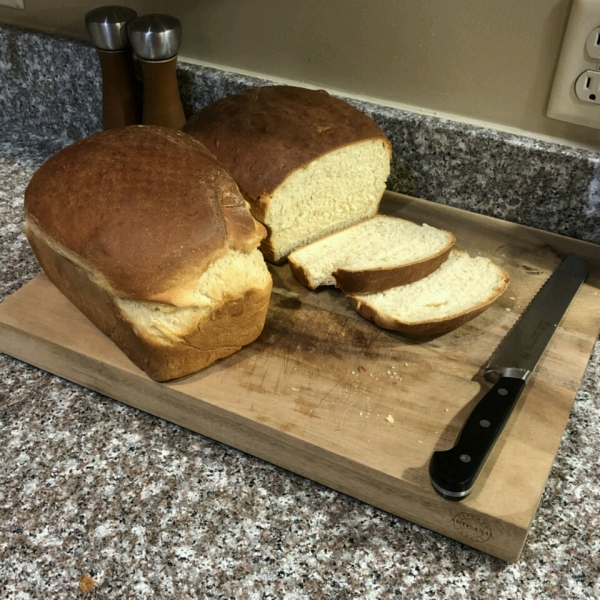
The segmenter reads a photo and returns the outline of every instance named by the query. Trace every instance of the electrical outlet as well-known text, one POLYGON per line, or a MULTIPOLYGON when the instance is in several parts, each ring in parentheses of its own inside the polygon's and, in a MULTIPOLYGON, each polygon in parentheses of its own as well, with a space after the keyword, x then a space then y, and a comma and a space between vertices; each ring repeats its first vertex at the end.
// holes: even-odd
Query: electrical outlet
POLYGON ((0 0, 0 6, 5 6, 13 8, 24 9, 25 9, 24 0, 0 0))
POLYGON ((600 104, 600 71, 587 70, 579 76, 575 84, 575 93, 578 99, 584 102, 588 102, 600 104))
POLYGON ((594 60, 600 60, 600 27, 595 27, 592 31, 587 37, 585 46, 587 54, 594 60))
POLYGON ((600 129, 600 0, 573 0, 570 14, 547 110, 548 117, 594 128, 600 129))

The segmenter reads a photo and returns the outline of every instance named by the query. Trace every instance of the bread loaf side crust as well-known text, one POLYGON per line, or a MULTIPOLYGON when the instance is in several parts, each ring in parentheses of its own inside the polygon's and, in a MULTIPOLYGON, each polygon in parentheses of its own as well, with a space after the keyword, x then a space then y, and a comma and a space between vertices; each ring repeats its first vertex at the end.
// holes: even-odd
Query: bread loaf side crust
POLYGON ((337 287, 347 294, 356 293, 367 293, 383 291, 397 286, 409 284, 424 278, 435 271, 442 264, 446 261, 452 249, 454 239, 448 247, 436 255, 423 260, 392 268, 387 268, 358 271, 339 269, 333 273, 337 287))
POLYGON ((120 348, 133 363, 157 381, 166 381, 188 375, 204 368, 221 358, 228 356, 255 340, 262 332, 269 304, 272 284, 270 278, 265 288, 246 290, 241 297, 231 297, 207 317, 199 319, 177 343, 165 344, 141 334, 134 323, 125 318, 115 302, 115 297, 91 278, 88 271, 54 249, 26 223, 25 233, 37 259, 49 279, 71 302, 120 348))
POLYGON ((363 112, 321 90, 314 90, 291 86, 266 86, 245 90, 217 101, 199 111, 188 120, 183 130, 199 140, 230 172, 245 196, 250 202, 256 218, 264 217, 269 200, 269 195, 294 171, 331 151, 352 143, 378 138, 386 144, 391 158, 391 144, 377 124, 363 112))

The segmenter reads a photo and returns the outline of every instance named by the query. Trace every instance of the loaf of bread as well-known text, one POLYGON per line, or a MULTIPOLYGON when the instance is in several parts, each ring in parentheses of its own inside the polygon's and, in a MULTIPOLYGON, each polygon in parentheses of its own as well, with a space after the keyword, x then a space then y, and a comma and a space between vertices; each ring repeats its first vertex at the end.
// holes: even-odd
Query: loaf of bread
POLYGON ((164 381, 193 373, 230 354, 256 339, 263 329, 273 282, 258 247, 265 234, 264 228, 253 219, 232 177, 199 142, 183 132, 158 127, 133 126, 94 134, 58 152, 35 173, 25 192, 26 235, 41 266, 51 281, 139 367, 156 380, 164 381))
POLYGON ((360 314, 373 321, 380 327, 416 336, 443 334, 461 326, 486 310, 505 290, 509 283, 509 277, 505 270, 488 259, 483 257, 471 258, 466 252, 453 249, 448 258, 438 269, 428 276, 413 283, 370 294, 352 294, 348 296, 352 305, 360 314))
POLYGON ((260 247, 268 261, 281 263, 293 249, 371 216, 377 212, 390 170, 391 144, 381 130, 371 118, 346 102, 333 97, 326 92, 288 86, 271 86, 246 90, 218 101, 196 113, 183 129, 202 142, 230 172, 250 206, 253 216, 266 226, 267 236, 260 247))
POLYGON ((455 242, 454 234, 424 224, 420 225, 398 218, 382 215, 377 215, 297 249, 289 255, 288 260, 292 272, 298 281, 310 289, 314 289, 322 285, 335 285, 346 293, 375 292, 414 282, 432 273, 446 260, 455 242))

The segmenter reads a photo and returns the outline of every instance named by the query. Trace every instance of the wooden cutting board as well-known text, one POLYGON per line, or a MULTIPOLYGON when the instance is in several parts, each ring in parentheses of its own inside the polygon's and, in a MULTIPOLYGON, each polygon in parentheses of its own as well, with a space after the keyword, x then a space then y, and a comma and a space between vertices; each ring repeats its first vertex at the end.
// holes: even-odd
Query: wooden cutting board
POLYGON ((480 317, 448 335, 417 341, 380 329, 354 312, 342 294, 334 289, 311 293, 294 281, 287 266, 273 267, 274 289, 265 330, 256 342, 199 373, 168 384, 155 383, 139 370, 41 274, 0 305, 0 351, 108 396, 249 453, 507 561, 517 561, 551 467, 581 379, 600 328, 600 247, 422 200, 387 193, 382 204, 382 212, 451 230, 457 236, 457 247, 492 258, 507 269, 512 281, 504 296, 480 317), (482 376, 482 366, 540 287, 567 252, 577 252, 589 261, 592 274, 573 302, 517 406, 469 498, 459 503, 444 500, 432 490, 428 476, 428 463, 433 451, 451 448, 471 408, 491 386, 482 376))

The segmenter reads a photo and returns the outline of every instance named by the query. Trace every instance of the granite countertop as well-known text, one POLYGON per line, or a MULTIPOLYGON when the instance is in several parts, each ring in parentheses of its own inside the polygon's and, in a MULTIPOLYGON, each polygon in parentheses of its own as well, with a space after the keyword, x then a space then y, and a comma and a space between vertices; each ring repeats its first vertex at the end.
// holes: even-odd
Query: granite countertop
MULTIPOLYGON (((0 354, 0 599, 83 598, 82 575, 96 581, 86 598, 275 598, 463 598, 526 599, 600 597, 600 343, 596 343, 520 561, 511 565, 262 461, 0 354)), ((392 188, 440 201, 450 197, 457 205, 599 243, 597 155, 432 119, 362 104, 385 129, 405 163, 395 165, 392 188), (490 188, 487 177, 496 177, 493 202, 478 187, 490 188)), ((0 70, 9 82, 0 93, 0 106, 9 107, 0 123, 0 301, 7 297, 40 271, 22 232, 24 190, 35 169, 52 154, 98 126, 98 73, 83 94, 81 83, 76 96, 96 99, 95 107, 70 103, 65 93, 51 115, 42 95, 35 101, 44 107, 34 114, 17 99, 25 89, 57 97, 45 88, 56 80, 44 70, 60 69, 61 85, 69 81, 68 69, 95 69, 92 51, 81 44, 0 27, 0 70), (60 63, 52 48, 60 49, 68 61, 60 63), (30 64, 21 61, 22 48, 28 49, 30 64), (67 114, 70 126, 60 123, 67 114)), ((224 83, 215 71, 183 66, 179 76, 190 89, 185 101, 187 112, 210 100, 209 95, 229 93, 247 82, 241 75, 224 83)))

